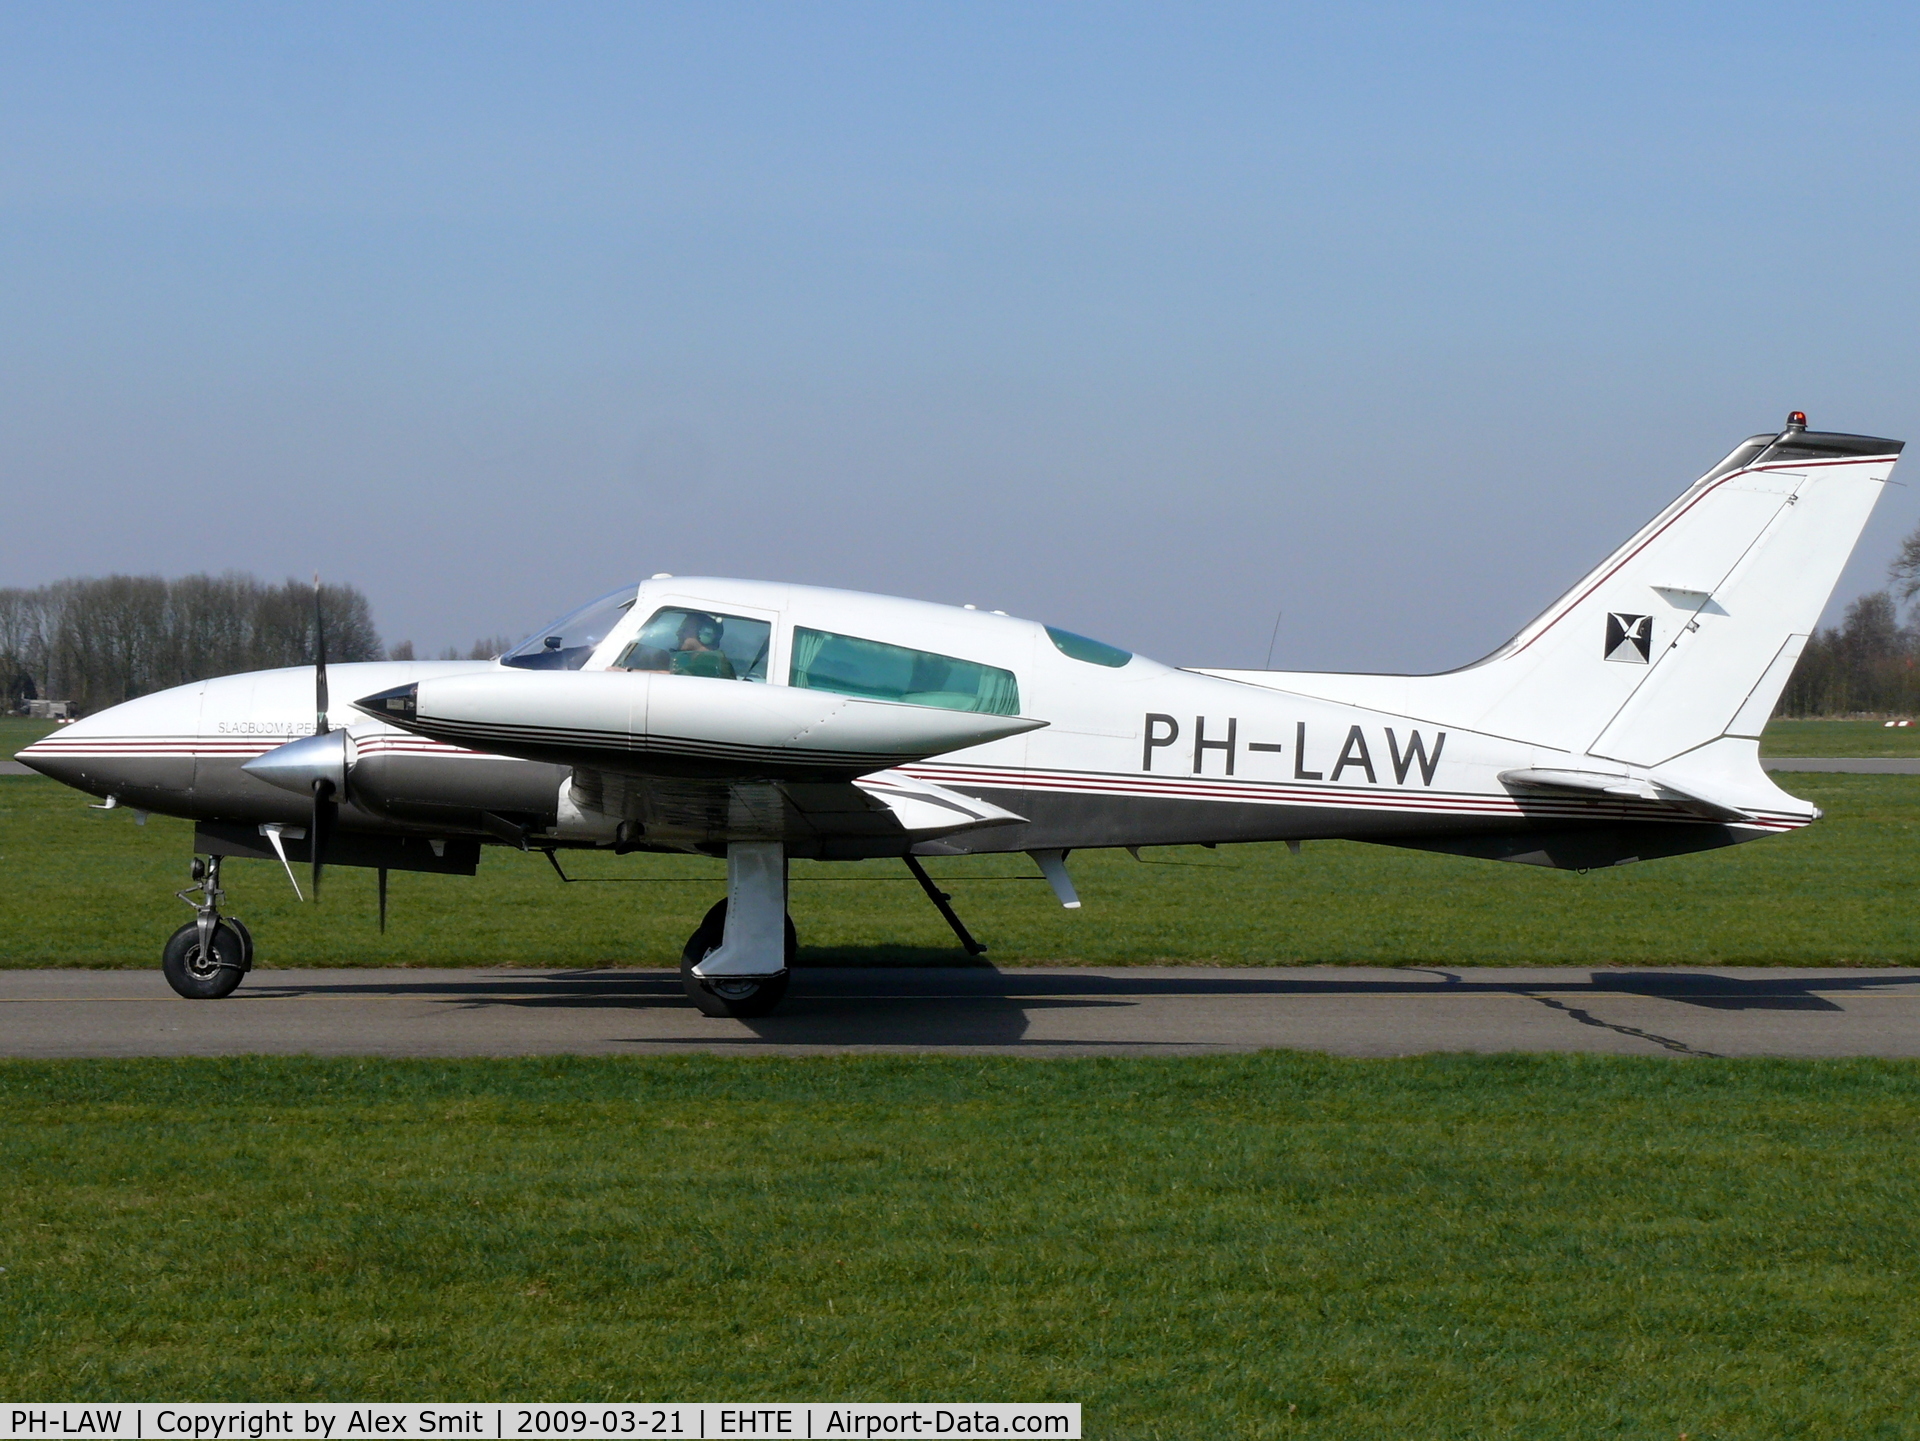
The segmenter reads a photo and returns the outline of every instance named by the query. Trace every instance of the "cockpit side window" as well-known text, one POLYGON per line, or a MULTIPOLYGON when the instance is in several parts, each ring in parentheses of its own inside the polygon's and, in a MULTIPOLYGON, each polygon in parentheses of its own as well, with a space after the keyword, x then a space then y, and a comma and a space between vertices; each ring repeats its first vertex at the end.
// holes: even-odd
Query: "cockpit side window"
POLYGON ((768 621, 680 607, 667 607, 656 612, 614 663, 615 669, 656 671, 713 678, 765 681, 772 626, 768 621))
POLYGON ((636 602, 638 586, 629 586, 599 599, 563 617, 501 656, 501 664, 529 669, 578 670, 636 602))
POLYGON ((1078 661, 1115 668, 1124 667, 1133 659, 1132 653, 1111 645, 1051 626, 1046 626, 1045 630, 1055 647, 1062 653, 1078 661))
POLYGON ((790 682, 795 687, 820 689, 846 695, 958 710, 1007 715, 1020 714, 1017 679, 1011 671, 979 663, 855 637, 795 627, 790 682))

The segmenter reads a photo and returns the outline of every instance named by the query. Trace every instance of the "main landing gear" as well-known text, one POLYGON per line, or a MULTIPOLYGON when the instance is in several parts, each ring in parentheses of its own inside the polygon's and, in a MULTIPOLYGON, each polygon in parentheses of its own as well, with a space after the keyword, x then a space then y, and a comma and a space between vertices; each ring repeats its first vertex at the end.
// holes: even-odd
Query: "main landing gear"
POLYGON ((254 947, 250 932, 237 918, 221 916, 218 907, 225 894, 220 884, 221 856, 193 859, 191 873, 194 884, 176 895, 196 910, 196 919, 181 926, 168 940, 163 950, 162 968, 167 981, 178 994, 188 999, 219 999, 230 995, 253 965, 254 947))
MULTIPOLYGON (((772 842, 735 842, 728 845, 728 898, 712 906, 683 948, 681 974, 687 995, 705 1016, 747 1019, 769 1015, 786 995, 791 969, 797 961, 797 936, 787 912, 787 865, 783 845, 772 842)), ((907 867, 971 957, 983 955, 988 948, 973 937, 950 904, 951 896, 940 890, 914 855, 906 855, 907 867)))
POLYGON ((787 868, 783 845, 776 842, 735 842, 728 845, 728 897, 711 908, 683 949, 681 972, 687 993, 701 1013, 713 1017, 754 1018, 768 1015, 786 994, 790 970, 797 956, 797 940, 792 921, 786 914, 787 868))
POLYGON ((694 969, 722 946, 728 913, 728 901, 723 899, 710 909, 683 949, 680 972, 688 995, 703 1014, 715 1017, 751 1018, 770 1014, 786 995, 790 969, 797 958, 797 935, 790 916, 784 920, 784 969, 775 975, 762 977, 698 976, 694 969))

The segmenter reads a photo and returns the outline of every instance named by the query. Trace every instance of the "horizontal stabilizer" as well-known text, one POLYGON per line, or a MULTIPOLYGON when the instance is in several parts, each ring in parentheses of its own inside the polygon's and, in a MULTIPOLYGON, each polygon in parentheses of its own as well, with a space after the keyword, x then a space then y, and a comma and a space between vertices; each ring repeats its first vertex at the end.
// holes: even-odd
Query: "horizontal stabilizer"
POLYGON ((1731 821, 1751 820, 1751 814, 1743 809, 1721 804, 1665 783, 1623 774, 1547 768, 1503 770, 1498 779, 1510 788, 1547 793, 1572 793, 1663 802, 1711 819, 1731 821))

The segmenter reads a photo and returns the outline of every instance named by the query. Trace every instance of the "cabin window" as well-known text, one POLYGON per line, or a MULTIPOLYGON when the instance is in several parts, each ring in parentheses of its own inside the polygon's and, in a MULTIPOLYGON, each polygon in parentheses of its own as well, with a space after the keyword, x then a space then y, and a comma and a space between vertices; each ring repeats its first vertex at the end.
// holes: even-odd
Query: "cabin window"
POLYGON ((636 602, 636 587, 628 587, 583 606, 530 637, 501 657, 501 664, 528 669, 578 670, 636 602))
POLYGON ((1133 657, 1131 652, 1070 632, 1051 626, 1046 626, 1045 630, 1055 647, 1070 658, 1088 663, 1115 668, 1126 666, 1133 657))
POLYGON ((820 689, 850 696, 992 714, 1013 715, 1020 713, 1016 676, 1010 671, 974 662, 860 638, 795 627, 790 682, 795 687, 820 689))
POLYGON ((656 671, 713 678, 765 681, 772 627, 769 621, 680 607, 658 610, 615 662, 613 668, 634 671, 656 671))

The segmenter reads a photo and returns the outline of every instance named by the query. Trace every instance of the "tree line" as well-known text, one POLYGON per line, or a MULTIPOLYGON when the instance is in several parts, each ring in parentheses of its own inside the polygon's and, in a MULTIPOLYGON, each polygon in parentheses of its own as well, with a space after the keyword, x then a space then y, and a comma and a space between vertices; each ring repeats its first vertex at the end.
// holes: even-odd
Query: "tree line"
POLYGON ((1840 626, 1813 633, 1775 711, 1778 715, 1800 717, 1859 715, 1920 715, 1920 627, 1901 623, 1894 593, 1882 589, 1851 602, 1840 626))
MULTIPOLYGON (((69 700, 79 715, 178 684, 241 671, 312 663, 314 656, 314 587, 294 580, 271 586, 247 574, 231 573, 173 578, 121 576, 64 580, 36 588, 0 588, 0 681, 4 681, 9 711, 34 698, 69 700)), ((380 659, 385 655, 365 595, 352 585, 321 586, 328 658, 340 661, 380 659)))
MULTIPOLYGON (((314 587, 296 580, 270 585, 246 573, 166 578, 119 575, 65 580, 35 588, 0 588, 0 681, 7 713, 36 698, 68 700, 80 715, 178 684, 250 670, 312 663, 314 656, 314 587)), ((1873 714, 1920 715, 1920 579, 1920 529, 1915 529, 1890 567, 1888 587, 1853 600, 1839 625, 1812 634, 1775 713, 1797 717, 1873 714)), ((328 658, 339 662, 417 658, 411 640, 383 649, 366 596, 352 584, 321 586, 328 658)), ((440 659, 485 659, 502 653, 513 642, 500 636, 479 640, 466 652, 448 647, 440 659)))
POLYGON ((1860 597, 1848 605, 1840 625, 1813 633, 1776 709, 1776 714, 1799 717, 1887 714, 1920 715, 1920 608, 1912 605, 1920 594, 1920 527, 1905 538, 1888 571, 1888 587, 1860 597), (1909 607, 1907 622, 1901 620, 1902 606, 1909 607))
MULTIPOLYGON (((19 712, 34 698, 70 701, 75 715, 89 713, 137 696, 210 677, 266 668, 312 664, 315 656, 315 596, 312 584, 292 579, 274 586, 242 572, 169 578, 118 575, 64 580, 36 588, 0 588, 0 712, 19 712)), ((319 588, 329 662, 417 658, 411 640, 384 649, 366 596, 354 585, 325 584, 319 588)), ((479 640, 465 652, 449 646, 439 659, 488 659, 505 651, 514 641, 498 636, 479 640)))

